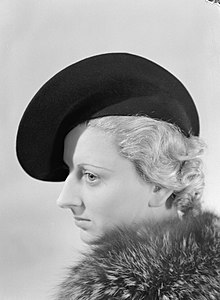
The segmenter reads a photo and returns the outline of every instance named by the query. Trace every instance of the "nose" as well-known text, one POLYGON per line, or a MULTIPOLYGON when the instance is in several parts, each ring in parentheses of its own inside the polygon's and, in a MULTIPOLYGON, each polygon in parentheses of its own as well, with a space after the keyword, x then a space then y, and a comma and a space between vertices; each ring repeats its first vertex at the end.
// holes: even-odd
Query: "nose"
POLYGON ((79 208, 83 207, 83 203, 82 198, 80 195, 80 190, 78 185, 71 174, 67 177, 62 190, 57 200, 57 205, 61 207, 62 208, 69 208, 73 209, 77 207, 79 208))

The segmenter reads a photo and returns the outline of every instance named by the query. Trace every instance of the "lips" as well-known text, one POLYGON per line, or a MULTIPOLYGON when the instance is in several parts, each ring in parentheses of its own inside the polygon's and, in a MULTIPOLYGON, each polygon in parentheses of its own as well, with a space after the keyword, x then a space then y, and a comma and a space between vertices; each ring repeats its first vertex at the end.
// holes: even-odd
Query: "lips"
POLYGON ((84 230, 86 230, 90 228, 91 224, 91 220, 85 218, 75 217, 75 222, 76 226, 84 230))

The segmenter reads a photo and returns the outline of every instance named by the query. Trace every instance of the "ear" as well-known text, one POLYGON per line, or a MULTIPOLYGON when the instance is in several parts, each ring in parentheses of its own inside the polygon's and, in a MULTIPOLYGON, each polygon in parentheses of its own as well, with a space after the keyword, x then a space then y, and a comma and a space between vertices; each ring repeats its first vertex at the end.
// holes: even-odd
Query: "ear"
POLYGON ((151 198, 148 203, 148 206, 151 207, 161 207, 161 206, 165 205, 166 202, 168 198, 172 195, 173 191, 173 190, 162 187, 155 185, 152 192, 153 193, 151 198))

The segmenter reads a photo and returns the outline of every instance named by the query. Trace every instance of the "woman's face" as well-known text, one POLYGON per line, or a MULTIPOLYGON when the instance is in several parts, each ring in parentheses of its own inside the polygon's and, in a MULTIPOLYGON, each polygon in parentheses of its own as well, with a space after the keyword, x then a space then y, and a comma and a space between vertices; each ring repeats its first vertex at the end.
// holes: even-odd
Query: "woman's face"
POLYGON ((156 194, 154 185, 143 181, 138 175, 132 163, 120 155, 114 142, 113 137, 97 128, 85 127, 80 126, 70 131, 65 140, 64 151, 64 161, 69 166, 70 172, 66 180, 57 204, 64 208, 69 208, 73 213, 75 220, 75 224, 80 228, 82 240, 87 243, 91 243, 98 237, 108 230, 118 225, 135 224, 152 217, 152 210, 148 204, 156 194))

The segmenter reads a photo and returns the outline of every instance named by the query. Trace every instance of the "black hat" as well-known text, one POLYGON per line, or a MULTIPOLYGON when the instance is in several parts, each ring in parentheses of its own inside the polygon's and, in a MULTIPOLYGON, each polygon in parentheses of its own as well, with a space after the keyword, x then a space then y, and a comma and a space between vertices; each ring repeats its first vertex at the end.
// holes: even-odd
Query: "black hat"
POLYGON ((58 73, 45 83, 33 98, 24 113, 18 128, 16 149, 19 162, 25 171, 34 178, 47 181, 64 181, 68 174, 68 170, 63 161, 64 139, 68 132, 82 122, 93 118, 111 115, 146 115, 152 118, 166 121, 177 125, 186 136, 199 134, 199 121, 197 111, 191 96, 179 80, 162 67, 147 59, 135 55, 123 53, 109 53, 91 57, 71 65, 58 73))

